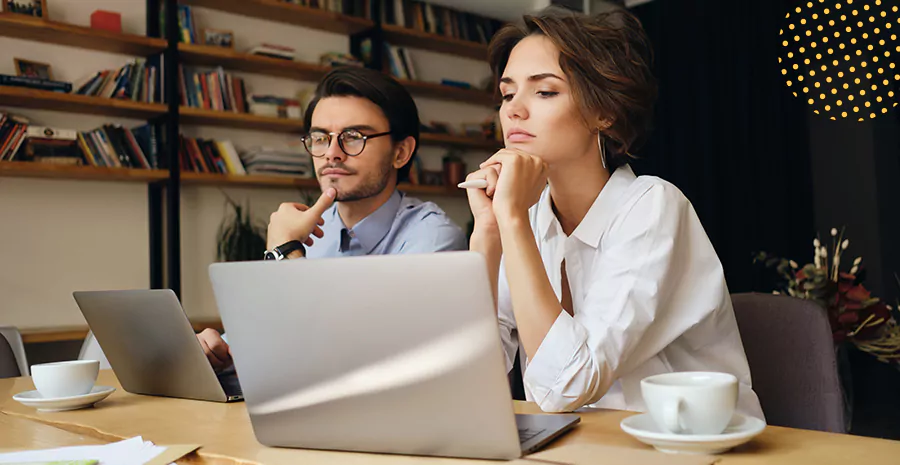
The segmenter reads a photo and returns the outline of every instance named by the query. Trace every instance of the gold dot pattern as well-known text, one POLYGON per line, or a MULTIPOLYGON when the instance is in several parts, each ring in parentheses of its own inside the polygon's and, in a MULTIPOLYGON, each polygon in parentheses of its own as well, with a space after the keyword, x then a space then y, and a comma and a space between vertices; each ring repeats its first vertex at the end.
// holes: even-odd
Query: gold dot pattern
POLYGON ((798 6, 786 14, 784 26, 779 32, 782 51, 777 60, 787 87, 799 90, 791 93, 796 97, 802 97, 812 108, 814 112, 832 119, 845 118, 861 121, 888 113, 888 109, 898 105, 894 101, 894 86, 900 88, 900 74, 895 72, 895 53, 900 54, 900 42, 892 23, 900 24, 900 10, 895 1, 887 2, 880 0, 814 0, 798 6), (836 48, 842 51, 835 55, 836 48), (843 104, 850 101, 849 107, 843 104))

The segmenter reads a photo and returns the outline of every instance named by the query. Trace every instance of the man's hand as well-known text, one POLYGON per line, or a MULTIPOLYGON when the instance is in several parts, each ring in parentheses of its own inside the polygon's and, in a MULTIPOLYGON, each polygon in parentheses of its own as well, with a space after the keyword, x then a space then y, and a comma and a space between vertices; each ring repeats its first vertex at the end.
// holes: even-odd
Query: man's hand
POLYGON ((208 328, 196 335, 205 354, 213 368, 218 373, 230 367, 233 363, 229 346, 222 338, 218 331, 208 328))
POLYGON ((319 226, 324 224, 322 217, 325 211, 333 204, 336 193, 335 188, 328 188, 322 194, 316 203, 311 207, 297 203, 282 203, 277 211, 271 214, 268 227, 267 240, 267 251, 293 240, 298 240, 309 246, 313 246, 313 236, 321 238, 324 234, 319 226))

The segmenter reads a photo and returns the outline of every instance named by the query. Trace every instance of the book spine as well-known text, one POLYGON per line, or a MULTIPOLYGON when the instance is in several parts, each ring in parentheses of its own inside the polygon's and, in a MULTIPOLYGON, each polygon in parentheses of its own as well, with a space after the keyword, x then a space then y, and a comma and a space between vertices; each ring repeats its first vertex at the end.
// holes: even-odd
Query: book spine
POLYGON ((136 165, 145 169, 150 169, 150 164, 140 145, 138 143, 132 132, 127 129, 121 128, 122 134, 126 142, 135 158, 138 164, 136 165))
POLYGON ((18 125, 17 137, 12 145, 8 155, 8 160, 15 160, 20 148, 26 140, 25 134, 27 129, 25 125, 18 125))
POLYGON ((77 136, 78 144, 82 152, 83 157, 87 160, 89 165, 94 166, 98 166, 98 165, 94 156, 86 142, 82 133, 79 132, 77 136))
POLYGON ((102 146, 105 154, 110 161, 110 165, 116 167, 121 167, 125 166, 122 159, 109 138, 105 128, 99 128, 94 133, 102 146))
POLYGON ((103 129, 113 148, 122 166, 127 168, 131 168, 135 166, 129 152, 124 144, 119 132, 119 128, 111 125, 105 125, 103 129))
POLYGON ((96 166, 103 167, 109 166, 101 151, 99 149, 93 137, 92 136, 91 132, 81 132, 80 135, 92 157, 94 162, 96 166))

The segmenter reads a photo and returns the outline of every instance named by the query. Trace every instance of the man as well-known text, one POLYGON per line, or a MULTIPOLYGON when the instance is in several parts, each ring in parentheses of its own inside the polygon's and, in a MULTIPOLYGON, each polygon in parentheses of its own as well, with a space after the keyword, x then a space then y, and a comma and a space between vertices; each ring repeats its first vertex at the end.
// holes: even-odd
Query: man
MULTIPOLYGON (((312 157, 323 194, 313 206, 285 202, 271 215, 268 230, 266 259, 320 258, 367 255, 424 253, 467 249, 466 240, 463 233, 437 205, 408 197, 396 190, 398 182, 409 174, 411 160, 417 151, 420 124, 415 102, 403 86, 384 74, 366 68, 342 67, 329 72, 318 85, 315 95, 305 114, 305 126, 310 129, 302 141, 312 157)), ((214 330, 208 329, 197 335, 210 362, 218 372, 232 364, 228 343, 214 330)))

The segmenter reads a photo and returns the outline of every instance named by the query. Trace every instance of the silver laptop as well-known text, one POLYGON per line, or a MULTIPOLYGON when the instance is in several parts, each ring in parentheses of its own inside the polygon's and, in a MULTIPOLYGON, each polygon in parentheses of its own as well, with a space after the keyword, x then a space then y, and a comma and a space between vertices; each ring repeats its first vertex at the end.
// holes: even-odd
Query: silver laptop
POLYGON ((285 447, 492 459, 512 459, 538 449, 578 423, 578 415, 515 415, 486 267, 481 256, 467 251, 417 256, 376 256, 307 260, 218 263, 210 266, 210 275, 218 307, 227 333, 256 437, 261 444, 285 447))
POLYGON ((223 402, 243 400, 235 372, 217 375, 209 363, 175 294, 170 290, 125 290, 112 291, 73 292, 74 297, 123 388, 131 393, 223 402))

